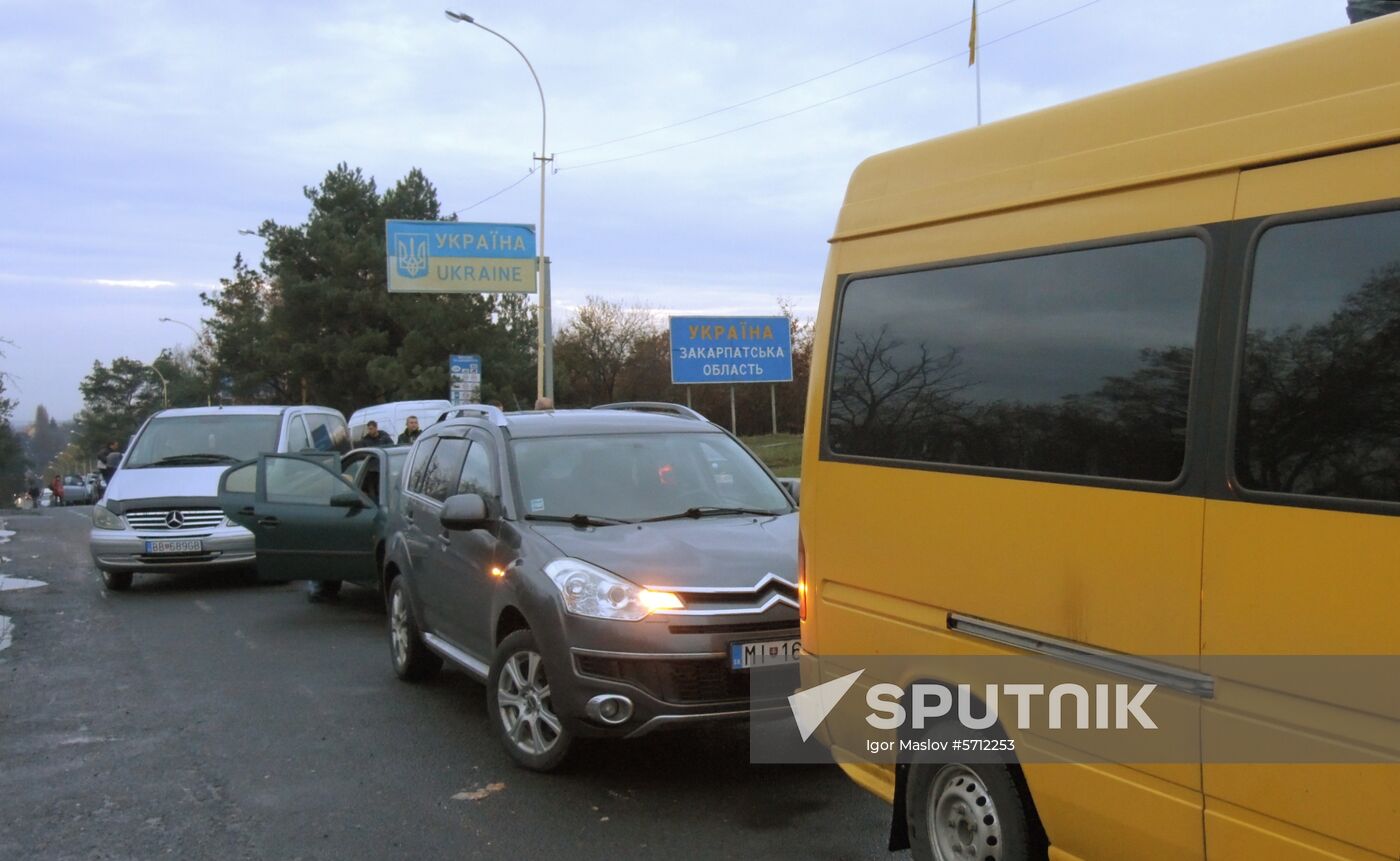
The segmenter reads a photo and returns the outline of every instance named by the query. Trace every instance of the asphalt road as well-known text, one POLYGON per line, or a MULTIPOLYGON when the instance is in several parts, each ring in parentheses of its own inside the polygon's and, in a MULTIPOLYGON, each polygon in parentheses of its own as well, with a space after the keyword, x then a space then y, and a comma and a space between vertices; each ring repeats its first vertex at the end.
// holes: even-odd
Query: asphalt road
POLYGON ((47 586, 0 592, 0 614, 13 620, 12 644, 0 652, 0 858, 510 858, 515 859, 740 858, 843 859, 891 857, 883 849, 889 809, 828 766, 750 766, 744 729, 710 729, 588 745, 562 774, 538 775, 515 768, 488 729, 481 686, 451 668, 432 682, 414 686, 396 680, 390 667, 384 616, 376 594, 348 586, 336 605, 309 605, 299 585, 252 586, 236 575, 146 576, 126 594, 107 594, 86 554, 87 506, 22 513, 0 511, 14 536, 0 546, 0 575, 43 580, 47 586))

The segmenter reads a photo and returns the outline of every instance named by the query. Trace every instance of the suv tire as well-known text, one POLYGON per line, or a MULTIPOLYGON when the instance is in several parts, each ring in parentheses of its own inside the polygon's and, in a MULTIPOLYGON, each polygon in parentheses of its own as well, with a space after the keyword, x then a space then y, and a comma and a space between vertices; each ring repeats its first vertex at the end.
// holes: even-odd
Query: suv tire
POLYGON ((434 676, 442 667, 442 658, 428 649, 423 642, 420 630, 416 622, 402 576, 392 580, 389 587, 388 618, 392 661, 396 675, 403 681, 419 681, 434 676))
POLYGON ((507 752, 519 765, 534 771, 547 772, 558 768, 567 758, 574 736, 564 719, 555 712, 550 692, 546 662, 531 631, 524 629, 513 632, 502 641, 495 652, 487 682, 487 701, 488 717, 507 752))

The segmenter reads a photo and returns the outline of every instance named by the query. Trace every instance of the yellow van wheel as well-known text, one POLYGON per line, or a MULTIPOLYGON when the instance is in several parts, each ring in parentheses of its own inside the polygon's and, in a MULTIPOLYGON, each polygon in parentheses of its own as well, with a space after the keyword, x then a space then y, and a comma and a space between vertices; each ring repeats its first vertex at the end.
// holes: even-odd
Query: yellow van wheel
POLYGON ((1025 803, 1008 768, 999 764, 923 763, 912 766, 905 810, 908 833, 914 858, 920 861, 1027 861, 1046 857, 1025 803))

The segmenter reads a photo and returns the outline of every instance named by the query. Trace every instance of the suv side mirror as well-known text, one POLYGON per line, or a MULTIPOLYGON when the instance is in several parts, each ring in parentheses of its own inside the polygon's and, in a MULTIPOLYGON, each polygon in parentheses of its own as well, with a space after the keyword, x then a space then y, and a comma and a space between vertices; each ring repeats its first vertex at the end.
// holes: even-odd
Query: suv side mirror
POLYGON ((439 517, 440 522, 443 527, 450 530, 469 530, 482 528, 488 525, 491 519, 488 514, 485 500, 478 494, 468 493, 451 496, 445 501, 439 517))
POLYGON ((800 478, 779 478, 778 481, 788 492, 794 501, 800 504, 800 478))

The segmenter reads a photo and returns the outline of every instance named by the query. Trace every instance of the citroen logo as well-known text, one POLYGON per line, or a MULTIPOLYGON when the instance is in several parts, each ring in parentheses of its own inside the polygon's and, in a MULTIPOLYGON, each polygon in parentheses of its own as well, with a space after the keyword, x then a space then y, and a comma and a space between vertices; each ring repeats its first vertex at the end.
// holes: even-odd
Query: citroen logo
POLYGON ((183 527, 184 523, 184 517, 181 511, 175 510, 169 512, 165 519, 166 526, 171 529, 179 529, 183 527))

